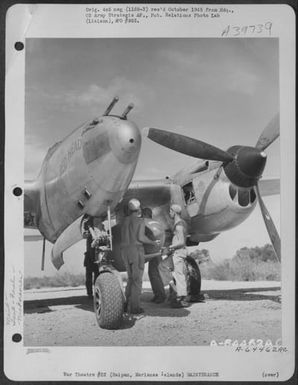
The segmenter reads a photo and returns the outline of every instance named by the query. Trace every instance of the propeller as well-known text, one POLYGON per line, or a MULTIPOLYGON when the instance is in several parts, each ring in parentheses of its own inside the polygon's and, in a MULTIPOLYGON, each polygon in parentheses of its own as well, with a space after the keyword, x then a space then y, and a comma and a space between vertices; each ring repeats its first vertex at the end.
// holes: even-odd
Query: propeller
POLYGON ((266 155, 264 150, 278 138, 279 134, 279 113, 277 113, 264 129, 259 138, 255 147, 237 146, 230 147, 226 152, 214 146, 199 140, 175 133, 154 128, 147 128, 146 133, 148 138, 161 145, 178 152, 197 158, 209 160, 221 161, 224 163, 223 167, 227 176, 231 182, 238 186, 247 188, 255 186, 258 199, 265 224, 278 260, 281 261, 281 249, 280 238, 272 219, 268 211, 260 194, 258 183, 266 162, 266 155))
MULTIPOLYGON (((260 193, 258 183, 256 186, 256 191, 261 211, 267 230, 269 236, 272 244, 275 251, 276 256, 279 262, 281 262, 281 244, 280 237, 277 231, 273 221, 267 209, 260 193)), ((259 150, 262 151, 275 141, 279 136, 280 132, 279 113, 277 113, 273 118, 267 125, 261 134, 259 138, 255 147, 259 150)))
POLYGON ((274 117, 265 128, 261 134, 259 138, 255 147, 261 151, 267 148, 279 135, 279 113, 274 116, 274 117))
POLYGON ((214 146, 199 140, 192 138, 179 134, 167 131, 154 128, 149 128, 147 134, 148 138, 157 143, 175 151, 194 157, 209 160, 213 160, 225 162, 229 162, 233 160, 233 156, 226 152, 214 146))
POLYGON ((256 190, 259 203, 261 210, 262 215, 272 244, 279 262, 281 261, 281 244, 280 237, 277 231, 273 221, 265 205, 260 193, 258 184, 257 186, 256 184, 256 190))

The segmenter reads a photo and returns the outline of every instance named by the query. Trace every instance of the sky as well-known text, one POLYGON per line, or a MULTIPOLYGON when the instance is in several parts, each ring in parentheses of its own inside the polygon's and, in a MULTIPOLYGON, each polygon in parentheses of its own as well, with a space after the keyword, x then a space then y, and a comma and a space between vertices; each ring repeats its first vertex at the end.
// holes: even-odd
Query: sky
MULTIPOLYGON (((278 39, 215 39, 211 38, 170 39, 26 39, 25 102, 25 179, 33 179, 37 176, 43 159, 49 147, 84 122, 102 114, 114 96, 121 98, 112 113, 120 114, 131 101, 135 106, 128 116, 140 127, 154 127, 181 133, 204 141, 223 149, 237 144, 254 146, 262 130, 279 109, 278 54, 278 39)), ((202 243, 200 247, 209 249, 212 258, 217 261, 233 256, 238 248, 245 246, 261 246, 270 241, 258 208, 243 224, 208 243, 202 243)), ((144 138, 134 179, 153 179, 173 175, 194 159, 171 151, 144 138)), ((268 158, 263 178, 280 177, 279 138, 266 151, 268 158)), ((29 242, 25 247, 25 254, 30 254, 30 262, 26 263, 25 273, 37 275, 37 269, 40 265, 41 246, 29 242)), ((82 268, 82 257, 67 257, 75 252, 82 253, 83 247, 78 245, 64 255, 69 262, 63 268, 76 271, 82 268)), ((279 196, 265 198, 266 204, 279 230, 279 196)), ((53 274, 49 266, 48 273, 53 274)))

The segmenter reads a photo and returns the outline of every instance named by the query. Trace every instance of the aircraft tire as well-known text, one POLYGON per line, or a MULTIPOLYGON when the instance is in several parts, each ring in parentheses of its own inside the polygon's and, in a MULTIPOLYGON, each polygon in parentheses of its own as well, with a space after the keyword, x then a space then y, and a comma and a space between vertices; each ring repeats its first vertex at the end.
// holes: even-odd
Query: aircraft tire
POLYGON ((109 272, 105 272, 100 274, 96 280, 94 287, 94 309, 96 317, 97 322, 100 327, 106 329, 118 329, 122 321, 123 315, 123 296, 118 279, 114 274, 109 272))
POLYGON ((196 302, 200 300, 201 298, 201 275, 199 267, 195 260, 191 257, 189 255, 186 259, 187 269, 187 286, 188 296, 191 298, 191 302, 196 302))

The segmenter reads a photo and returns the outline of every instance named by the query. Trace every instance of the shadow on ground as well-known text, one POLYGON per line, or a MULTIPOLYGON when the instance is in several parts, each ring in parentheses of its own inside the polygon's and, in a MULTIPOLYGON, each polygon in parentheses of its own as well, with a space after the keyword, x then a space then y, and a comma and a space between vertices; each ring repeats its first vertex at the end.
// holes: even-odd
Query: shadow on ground
POLYGON ((281 302, 280 292, 281 288, 279 287, 268 287, 264 288, 249 288, 241 289, 219 290, 207 290, 202 292, 208 295, 209 299, 216 300, 221 300, 244 301, 251 301, 266 300, 270 300, 279 303, 281 302), (275 294, 262 294, 262 292, 278 292, 275 294))
POLYGON ((84 310, 88 310, 93 312, 93 301, 86 296, 75 296, 71 297, 57 298, 37 300, 24 301, 24 314, 39 313, 44 313, 54 311, 48 307, 57 306, 65 306, 70 305, 81 306, 84 310))
MULTIPOLYGON (((207 290, 202 292, 208 296, 206 301, 211 300, 251 301, 268 300, 279 303, 281 302, 280 297, 280 287, 268 287, 266 288, 249 288, 241 289, 219 290, 207 290), (263 292, 276 292, 276 294, 263 294, 263 292)), ((41 313, 46 313, 54 311, 56 310, 49 307, 72 305, 83 310, 93 312, 93 301, 86 296, 75 296, 71 297, 36 300, 24 301, 24 314, 41 313)), ((141 299, 145 309, 145 316, 153 316, 166 317, 170 316, 175 317, 186 317, 189 313, 188 308, 173 309, 168 302, 156 305, 158 304, 151 303, 152 293, 151 289, 144 289, 141 299)))

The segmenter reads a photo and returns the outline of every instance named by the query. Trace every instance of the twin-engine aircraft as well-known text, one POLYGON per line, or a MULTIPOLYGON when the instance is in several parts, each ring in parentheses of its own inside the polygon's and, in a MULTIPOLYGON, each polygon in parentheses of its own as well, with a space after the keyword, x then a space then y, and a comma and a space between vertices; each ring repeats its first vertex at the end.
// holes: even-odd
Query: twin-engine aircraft
POLYGON ((121 222, 126 213, 127 202, 133 197, 139 199, 144 207, 150 207, 153 212, 153 221, 147 221, 147 225, 154 235, 157 223, 164 233, 163 239, 166 244, 171 237, 172 226, 169 211, 170 204, 177 203, 183 208, 182 215, 188 225, 187 245, 197 245, 201 242, 212 240, 222 232, 231 229, 244 221, 252 212, 259 201, 265 224, 277 257, 280 261, 280 238, 261 196, 279 194, 279 180, 260 180, 267 160, 265 150, 279 135, 279 115, 275 116, 261 134, 254 147, 235 145, 225 151, 204 142, 175 133, 150 127, 145 130, 147 137, 160 145, 199 159, 193 164, 176 173, 173 177, 160 180, 131 181, 136 167, 141 146, 141 134, 136 124, 126 119, 133 105, 129 105, 121 116, 109 115, 118 98, 114 98, 102 117, 90 121, 78 128, 63 140, 49 149, 37 180, 26 184, 24 201, 25 215, 25 227, 37 227, 45 239, 54 244, 52 251, 52 262, 58 270, 63 263, 63 251, 83 238, 82 220, 87 216, 98 217, 103 221, 114 216, 117 224, 110 230, 111 242, 110 260, 101 271, 95 289, 95 309, 97 321, 101 327, 114 328, 118 326, 122 315, 123 305, 123 290, 111 290, 119 285, 119 271, 125 270, 120 251, 120 231, 121 222))

